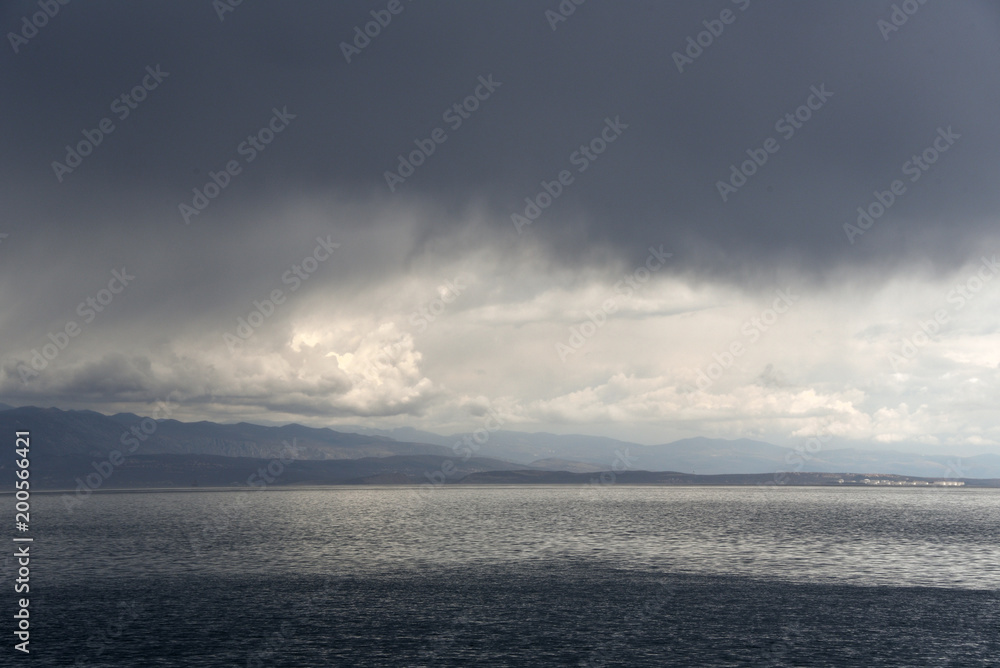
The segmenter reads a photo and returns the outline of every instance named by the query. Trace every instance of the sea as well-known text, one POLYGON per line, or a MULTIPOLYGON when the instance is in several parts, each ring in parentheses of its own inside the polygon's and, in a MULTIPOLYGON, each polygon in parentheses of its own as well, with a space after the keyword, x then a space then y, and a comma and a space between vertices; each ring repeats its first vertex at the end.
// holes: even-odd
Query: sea
MULTIPOLYGON (((76 506, 57 493, 31 497, 30 594, 7 594, 7 646, 0 655, 0 664, 12 666, 191 666, 1000 666, 1000 490, 960 488, 659 487, 599 486, 379 487, 97 492, 76 506), (15 650, 13 613, 19 596, 30 596, 30 655, 15 650)), ((10 555, 2 563, 5 580, 12 585, 18 566, 10 555)))

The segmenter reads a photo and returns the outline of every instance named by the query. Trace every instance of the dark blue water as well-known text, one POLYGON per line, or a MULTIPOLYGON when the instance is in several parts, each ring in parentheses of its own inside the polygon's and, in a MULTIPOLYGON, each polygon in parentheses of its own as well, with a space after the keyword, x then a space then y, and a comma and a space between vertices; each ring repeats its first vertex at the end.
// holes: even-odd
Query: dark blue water
POLYGON ((971 490, 752 488, 615 488, 607 489, 545 488, 445 489, 427 497, 401 488, 95 495, 69 515, 57 496, 35 497, 32 590, 32 653, 28 661, 6 649, 7 665, 184 666, 457 666, 463 665, 772 666, 1000 666, 1000 492, 971 490))

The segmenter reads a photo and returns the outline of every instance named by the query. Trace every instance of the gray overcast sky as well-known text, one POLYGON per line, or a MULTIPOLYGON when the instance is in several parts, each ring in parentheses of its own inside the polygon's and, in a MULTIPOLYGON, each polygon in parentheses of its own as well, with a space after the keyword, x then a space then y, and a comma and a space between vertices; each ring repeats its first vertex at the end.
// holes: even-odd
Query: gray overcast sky
POLYGON ((0 12, 3 31, 0 262, 0 401, 149 413, 154 400, 172 397, 181 419, 297 421, 317 425, 360 423, 451 431, 479 428, 488 405, 505 417, 508 428, 601 434, 653 443, 693 435, 763 438, 790 444, 821 431, 861 445, 1000 452, 997 244, 1000 66, 1000 6, 990 2, 605 2, 243 2, 124 2, 52 3, 6 2, 0 12))

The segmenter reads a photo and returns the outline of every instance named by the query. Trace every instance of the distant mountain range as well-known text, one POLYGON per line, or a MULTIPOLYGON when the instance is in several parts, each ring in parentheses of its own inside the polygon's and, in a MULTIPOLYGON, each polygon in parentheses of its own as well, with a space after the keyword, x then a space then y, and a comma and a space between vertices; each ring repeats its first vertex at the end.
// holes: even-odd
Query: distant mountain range
POLYGON ((107 416, 91 411, 65 411, 54 408, 24 407, 0 412, 0 434, 29 428, 39 453, 51 456, 68 455, 108 456, 112 451, 138 455, 177 454, 202 454, 232 457, 304 459, 308 460, 351 459, 400 455, 449 455, 451 450, 434 444, 401 442, 384 437, 346 433, 294 424, 278 427, 267 427, 248 423, 224 424, 209 422, 185 423, 170 419, 155 420, 128 413, 107 416))
MULTIPOLYGON (((116 465, 110 461, 75 455, 51 458, 43 457, 32 461, 32 479, 36 490, 77 490, 86 494, 88 489, 114 489, 196 487, 257 487, 362 484, 421 484, 438 487, 480 472, 499 471, 510 474, 524 468, 506 461, 477 458, 445 465, 447 458, 431 455, 401 455, 353 459, 301 460, 265 459, 196 454, 180 455, 163 454, 130 456, 116 465)), ((8 464, 0 467, 0 474, 11 468, 8 464)))
MULTIPOLYGON (((573 462, 589 468, 577 470, 619 470, 624 463, 630 469, 652 471, 676 471, 704 475, 773 473, 777 471, 891 473, 909 476, 942 477, 1000 478, 1000 454, 983 454, 960 458, 947 455, 930 455, 880 450, 863 450, 855 448, 822 449, 814 453, 797 453, 792 449, 749 439, 726 440, 695 437, 658 445, 645 445, 602 437, 506 431, 489 433, 489 438, 476 451, 476 455, 533 465, 573 462)), ((451 447, 471 434, 439 435, 412 429, 374 430, 351 426, 351 431, 451 447)), ((574 470, 563 466, 560 470, 574 470)))
MULTIPOLYGON (((796 472, 788 481, 825 480, 799 475, 809 473, 893 474, 931 479, 1000 479, 1000 455, 986 454, 963 458, 853 449, 819 450, 803 462, 793 450, 761 441, 694 438, 650 446, 601 437, 498 431, 477 443, 463 434, 444 436, 414 429, 375 430, 352 426, 348 432, 298 425, 272 426, 155 420, 128 413, 107 416, 96 412, 29 407, 12 408, 0 403, 0 434, 30 430, 32 473, 36 488, 73 488, 89 476, 104 488, 139 486, 221 486, 255 484, 249 478, 262 467, 282 470, 275 484, 419 483, 547 482, 585 482, 601 472, 613 472, 618 482, 660 481, 655 484, 707 484, 734 476, 763 476, 773 480, 777 472, 796 472), (646 476, 646 472, 670 472, 670 476, 646 476)), ((0 461, 0 478, 12 476, 11 461, 0 461)))
POLYGON ((701 475, 672 472, 626 471, 611 475, 607 471, 599 475, 561 471, 521 470, 487 470, 471 473, 460 480, 463 485, 528 484, 566 484, 587 485, 593 488, 604 489, 616 484, 667 485, 769 485, 856 486, 884 488, 894 486, 919 487, 939 486, 1000 487, 1000 479, 969 479, 944 481, 919 477, 890 474, 873 474, 870 479, 866 474, 801 472, 783 473, 777 477, 773 474, 735 474, 701 475))

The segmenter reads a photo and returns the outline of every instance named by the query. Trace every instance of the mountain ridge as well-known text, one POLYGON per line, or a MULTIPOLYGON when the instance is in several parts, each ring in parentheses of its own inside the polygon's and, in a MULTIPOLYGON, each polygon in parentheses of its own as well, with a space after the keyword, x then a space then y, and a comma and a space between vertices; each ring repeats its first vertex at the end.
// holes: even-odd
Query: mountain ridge
POLYGON ((292 424, 276 427, 267 427, 250 423, 222 424, 206 421, 187 423, 171 419, 156 419, 125 413, 108 416, 91 411, 65 411, 55 408, 23 407, 0 412, 0 431, 31 431, 34 452, 46 455, 83 455, 106 457, 115 451, 125 454, 202 454, 238 457, 324 460, 403 455, 449 455, 452 451, 432 444, 399 442, 387 438, 339 432, 326 428, 315 428, 292 424))
POLYGON ((440 435, 407 427, 390 430, 360 429, 370 433, 337 431, 327 427, 308 427, 295 423, 271 427, 247 422, 224 424, 206 421, 187 423, 171 419, 155 419, 124 412, 108 416, 88 409, 66 411, 56 408, 21 407, 0 411, 0 430, 30 430, 44 454, 106 457, 115 449, 125 455, 160 454, 199 454, 235 457, 321 460, 408 455, 436 455, 460 462, 465 455, 507 461, 513 467, 584 472, 637 470, 681 472, 704 475, 776 473, 780 471, 829 473, 856 471, 943 478, 1000 478, 1000 455, 986 453, 961 458, 944 455, 927 455, 886 450, 822 447, 815 452, 799 451, 752 439, 715 439, 699 436, 656 445, 645 445, 606 437, 499 430, 475 441, 475 434, 440 435), (425 440, 400 441, 392 435, 425 440))

